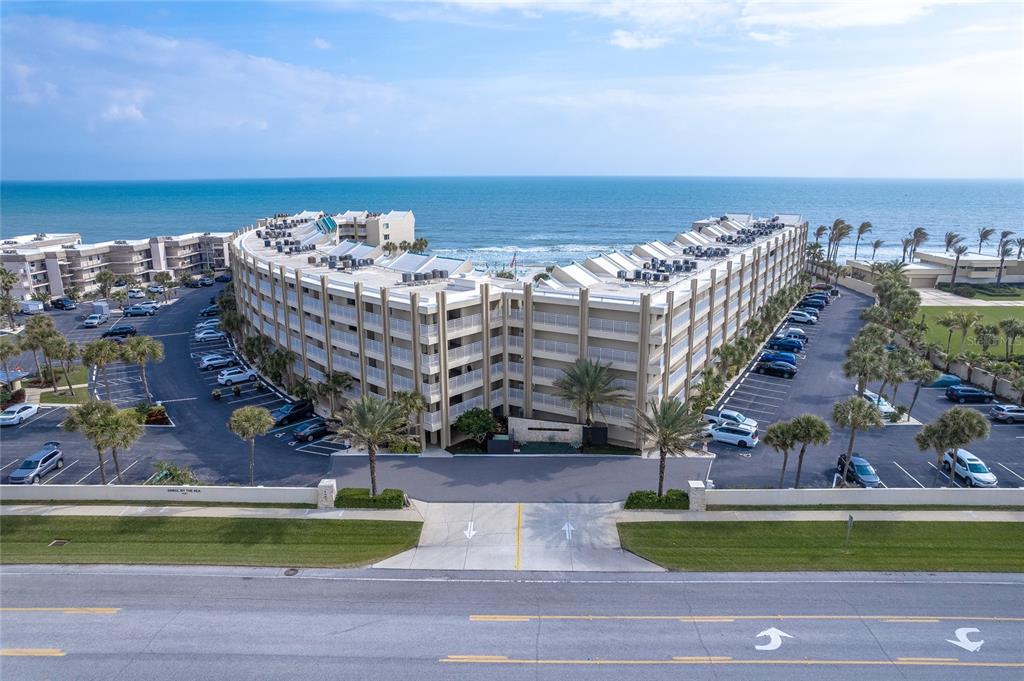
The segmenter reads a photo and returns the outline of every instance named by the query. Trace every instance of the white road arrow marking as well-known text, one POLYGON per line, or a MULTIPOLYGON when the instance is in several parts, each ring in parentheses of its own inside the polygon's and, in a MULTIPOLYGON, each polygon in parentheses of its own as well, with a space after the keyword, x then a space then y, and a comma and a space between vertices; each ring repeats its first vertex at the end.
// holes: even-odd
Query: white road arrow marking
POLYGON ((947 642, 962 648, 970 652, 977 652, 983 644, 985 640, 971 641, 968 636, 973 633, 980 633, 978 628, 957 628, 954 633, 956 640, 947 639, 947 642))
POLYGON ((776 628, 772 627, 757 634, 756 638, 767 636, 771 639, 767 644, 761 645, 755 645, 755 649, 765 651, 776 650, 781 646, 783 637, 789 638, 793 638, 793 636, 776 628))
POLYGON ((474 525, 473 521, 467 521, 467 529, 463 533, 467 539, 471 539, 478 532, 474 529, 474 525))
POLYGON ((572 541, 572 533, 575 529, 568 520, 561 528, 565 533, 567 541, 572 541))

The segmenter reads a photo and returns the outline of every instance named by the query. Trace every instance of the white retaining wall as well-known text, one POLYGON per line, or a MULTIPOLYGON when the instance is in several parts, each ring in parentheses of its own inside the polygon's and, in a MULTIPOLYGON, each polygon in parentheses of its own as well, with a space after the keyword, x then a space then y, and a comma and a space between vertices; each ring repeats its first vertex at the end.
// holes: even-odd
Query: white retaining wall
POLYGON ((581 443, 583 436, 583 426, 579 424, 550 421, 517 417, 508 417, 508 431, 517 440, 521 442, 540 442, 581 443))
POLYGON ((932 505, 997 506, 1024 505, 1024 488, 973 489, 959 488, 885 488, 881 489, 848 488, 844 489, 787 489, 775 490, 709 489, 705 492, 707 506, 735 506, 856 505, 932 505))
POLYGON ((120 502, 143 501, 192 501, 218 503, 301 504, 317 504, 319 491, 315 488, 283 487, 184 486, 113 485, 0 485, 0 499, 7 501, 41 502, 56 501, 99 501, 120 502))

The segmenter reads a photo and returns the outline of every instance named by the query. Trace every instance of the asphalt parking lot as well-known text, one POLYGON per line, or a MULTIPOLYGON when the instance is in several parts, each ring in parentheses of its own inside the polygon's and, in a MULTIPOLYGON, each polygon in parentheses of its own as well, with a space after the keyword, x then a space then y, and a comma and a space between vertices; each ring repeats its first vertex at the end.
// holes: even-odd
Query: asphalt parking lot
MULTIPOLYGON (((801 483, 804 487, 827 487, 833 484, 838 456, 846 449, 850 431, 836 428, 831 420, 832 405, 855 394, 854 382, 842 375, 845 349, 864 323, 859 315, 872 301, 866 296, 844 289, 840 298, 823 310, 817 325, 785 324, 802 328, 810 339, 799 359, 797 375, 791 379, 755 374, 748 365, 716 406, 736 410, 759 422, 759 436, 772 423, 811 412, 825 419, 833 428, 832 442, 827 447, 812 447, 806 455, 801 483)), ((886 487, 930 487, 935 476, 934 452, 920 452, 913 440, 919 425, 895 424, 857 434, 854 449, 872 463, 886 487)), ((748 451, 726 444, 712 443, 709 448, 717 455, 710 475, 718 487, 775 487, 778 482, 782 456, 762 443, 748 451)), ((1024 424, 1009 425, 991 422, 993 427, 989 439, 973 443, 967 448, 987 463, 997 476, 1001 487, 1024 487, 1024 424)), ((932 421, 944 411, 956 405, 945 398, 943 389, 922 389, 911 416, 924 424, 932 421)), ((909 406, 914 388, 908 382, 898 390, 896 403, 909 406)), ((786 479, 787 486, 795 482, 796 457, 791 453, 786 479)), ((968 405, 986 414, 992 405, 968 405)), ((947 484, 946 474, 938 471, 939 484, 947 484)), ((876 391, 881 387, 875 383, 868 387, 876 391)))

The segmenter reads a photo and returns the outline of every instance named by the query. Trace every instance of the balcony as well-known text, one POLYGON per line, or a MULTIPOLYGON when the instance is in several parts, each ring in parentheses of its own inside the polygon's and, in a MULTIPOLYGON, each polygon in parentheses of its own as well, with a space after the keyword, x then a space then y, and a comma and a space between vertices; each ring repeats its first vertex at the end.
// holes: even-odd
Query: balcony
POLYGON ((335 342, 352 350, 358 351, 359 347, 357 334, 336 328, 331 328, 331 338, 333 342, 335 342))
POLYGON ((587 353, 588 358, 595 361, 604 363, 607 362, 623 364, 635 366, 638 358, 638 353, 634 352, 607 348, 595 347, 589 347, 587 353))
POLYGON ((326 367, 326 352, 322 349, 314 345, 310 344, 306 348, 305 353, 308 358, 316 361, 326 367))
POLYGON ((333 353, 332 358, 333 369, 337 372, 345 371, 355 377, 360 376, 360 366, 358 360, 354 358, 333 353))
POLYGON ((578 329, 579 324, 579 320, 578 316, 574 315, 544 312, 535 312, 533 316, 533 321, 535 325, 541 325, 555 327, 562 329, 578 329))
POLYGON ((446 329, 449 336, 457 336, 482 330, 482 319, 480 313, 446 321, 446 329))
POLYGON ((368 380, 382 386, 386 386, 386 372, 382 369, 368 366, 366 369, 366 376, 368 380))
POLYGON ((397 373, 393 373, 392 377, 393 385, 396 390, 407 391, 412 391, 414 388, 414 381, 409 377, 397 373))
POLYGON ((621 336, 628 337, 632 339, 636 338, 640 332, 640 324, 636 322, 621 320, 614 320, 597 317, 590 317, 588 320, 588 329, 595 331, 621 336))
POLYGON ((508 374, 511 376, 522 376, 524 371, 524 364, 520 362, 509 362, 507 365, 508 374))
POLYGON ((390 329, 392 333, 399 333, 408 338, 411 338, 412 330, 412 325, 408 320, 392 317, 389 320, 390 329))
POLYGON ((490 394, 490 400, 492 408, 500 405, 504 404, 504 397, 503 390, 499 389, 493 389, 490 394))
POLYGON ((385 350, 384 343, 380 341, 366 339, 364 342, 365 346, 365 351, 368 353, 372 353, 383 359, 385 355, 385 350))
POLYGON ((533 342, 533 348, 534 352, 543 352, 561 356, 567 358, 576 358, 579 354, 579 349, 577 344, 572 344, 560 341, 553 341, 541 339, 535 339, 533 342))
POLYGON ((539 409, 546 411, 560 411, 575 415, 577 410, 571 403, 564 399, 556 396, 538 392, 533 392, 532 397, 533 407, 539 409))
POLYGON ((632 408, 615 405, 598 404, 595 408, 595 418, 602 418, 628 425, 632 425, 635 415, 634 411, 632 408))
POLYGON ((440 362, 439 355, 435 353, 436 354, 421 354, 421 366, 423 371, 430 372, 436 372, 440 366, 440 362))
POLYGON ((506 344, 508 348, 524 348, 524 337, 517 335, 510 335, 506 337, 506 344))
POLYGON ((475 359, 479 359, 482 353, 482 342, 477 341, 466 346, 449 349, 447 355, 449 365, 461 363, 465 361, 470 361, 475 359))
POLYGON ((310 319, 306 319, 304 322, 305 326, 305 331, 308 336, 320 339, 324 339, 324 329, 323 325, 310 319))
POLYGON ((330 316, 335 319, 356 320, 357 316, 356 307, 349 305, 340 305, 332 302, 329 306, 330 316))
POLYGON ((474 408, 480 408, 484 406, 483 396, 477 396, 466 401, 453 405, 449 406, 449 418, 452 422, 462 414, 474 408))
POLYGON ((483 382, 483 371, 478 369, 458 376, 448 378, 448 386, 450 394, 460 393, 472 388, 479 387, 483 382))
POLYGON ((420 383, 420 393, 429 401, 435 401, 441 398, 441 387, 439 383, 420 383))
POLYGON ((611 386, 625 392, 632 394, 636 392, 636 381, 628 379, 615 379, 611 382, 611 386))
POLYGON ((535 380, 540 379, 543 383, 552 384, 565 375, 563 370, 551 367, 547 367, 533 366, 533 376, 535 380))
POLYGON ((420 329, 421 341, 429 344, 436 341, 439 336, 438 325, 436 324, 421 324, 420 329))
POLYGON ((522 389, 514 388, 509 388, 508 393, 510 403, 517 403, 518 405, 522 405, 524 400, 524 392, 522 389))
POLYGON ((363 318, 364 325, 382 329, 383 327, 383 323, 382 316, 379 314, 371 312, 364 312, 363 318))
POLYGON ((305 296, 303 298, 303 309, 320 317, 323 313, 323 309, 321 301, 305 296))
POLYGON ((440 429, 441 425, 441 414, 438 410, 437 412, 425 412, 422 416, 423 425, 427 431, 434 431, 440 429))
POLYGON ((413 355, 412 350, 405 348, 392 345, 391 352, 392 361, 397 364, 399 363, 410 368, 412 367, 413 359, 413 355))

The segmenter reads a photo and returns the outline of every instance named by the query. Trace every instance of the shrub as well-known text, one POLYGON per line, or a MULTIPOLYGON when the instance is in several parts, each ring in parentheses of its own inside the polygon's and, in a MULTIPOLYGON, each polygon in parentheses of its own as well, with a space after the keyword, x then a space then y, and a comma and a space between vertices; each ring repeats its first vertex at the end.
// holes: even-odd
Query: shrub
POLYGON ((25 401, 25 391, 23 388, 19 388, 12 393, 5 390, 0 398, 0 408, 5 408, 12 405, 21 403, 25 401))
POLYGON ((233 395, 237 397, 240 396, 241 392, 241 387, 237 385, 236 385, 232 387, 232 391, 233 395))
POLYGON ((405 507, 405 493, 399 489, 390 488, 382 490, 376 497, 371 497, 368 488, 341 488, 338 492, 335 499, 335 508, 400 509, 405 507))
POLYGON ((624 508, 629 510, 646 509, 664 510, 668 509, 677 510, 689 510, 689 504, 688 492, 678 489, 668 489, 663 497, 659 498, 655 490, 634 490, 628 496, 624 508))
POLYGON ((221 392, 219 389, 215 389, 211 391, 211 398, 214 400, 220 400, 221 398, 221 392))
POLYGON ((386 448, 393 453, 419 453, 422 451, 419 441, 404 437, 399 437, 387 443, 386 448))
POLYGON ((974 288, 970 286, 966 285, 958 285, 952 288, 953 294, 963 297, 968 298, 972 298, 976 297, 976 292, 974 288))

